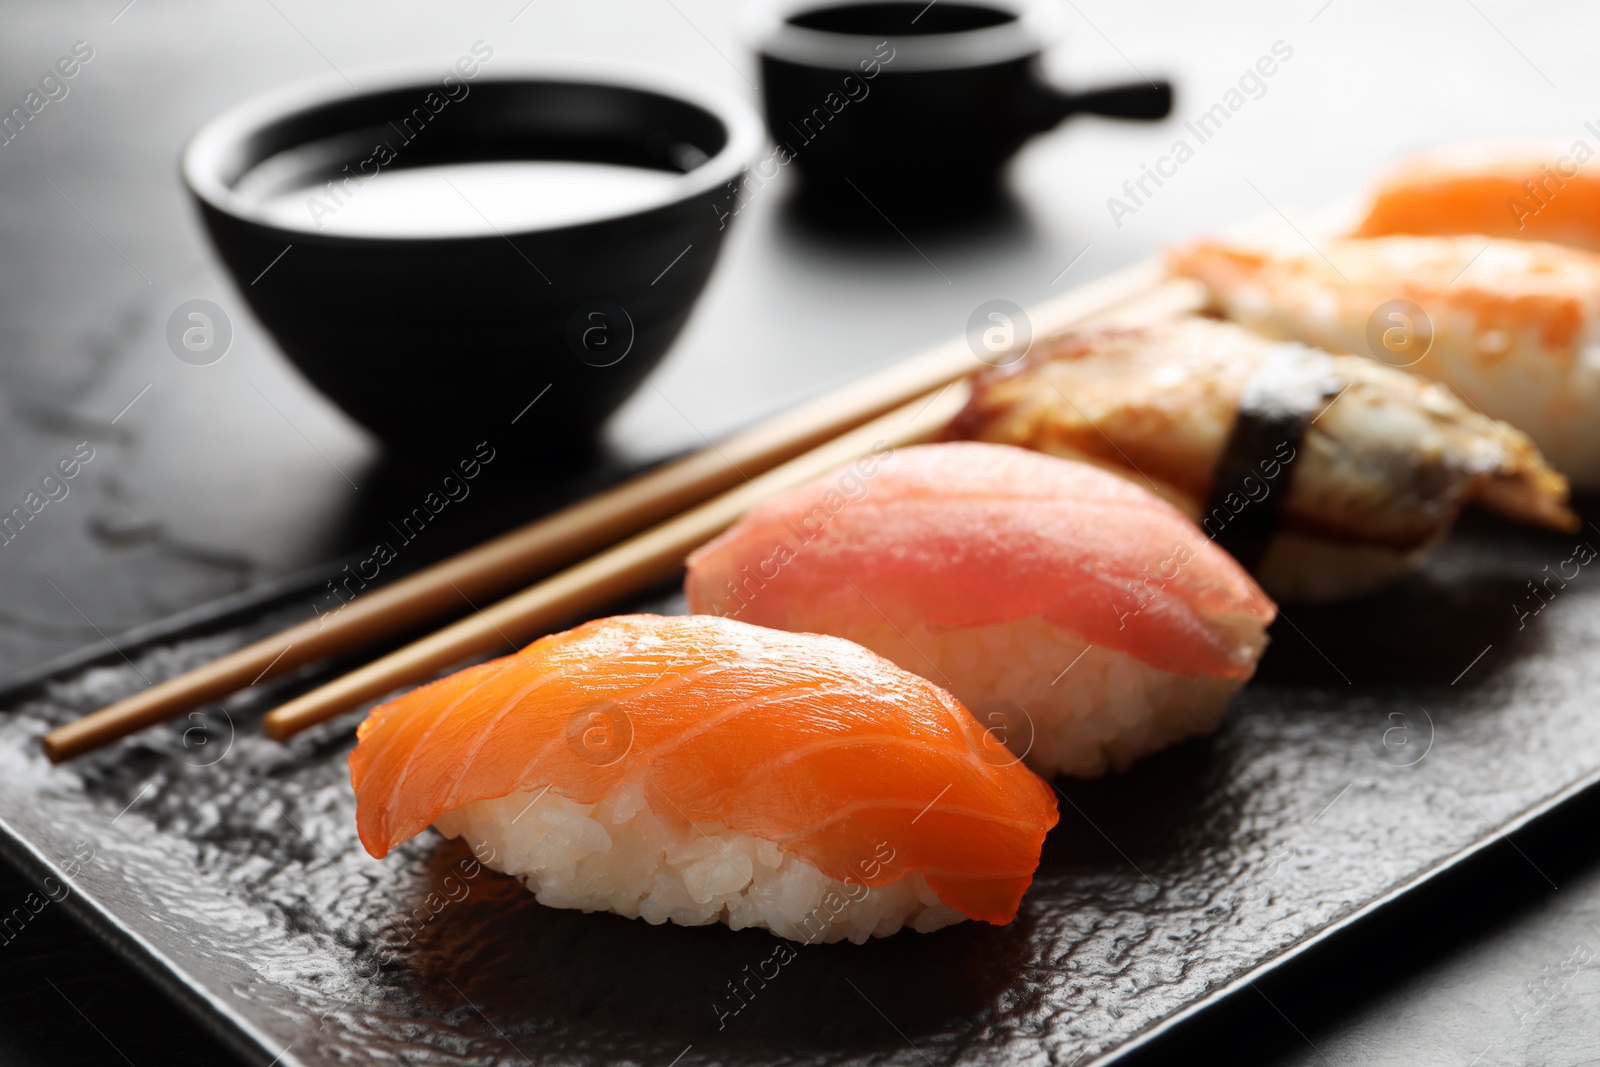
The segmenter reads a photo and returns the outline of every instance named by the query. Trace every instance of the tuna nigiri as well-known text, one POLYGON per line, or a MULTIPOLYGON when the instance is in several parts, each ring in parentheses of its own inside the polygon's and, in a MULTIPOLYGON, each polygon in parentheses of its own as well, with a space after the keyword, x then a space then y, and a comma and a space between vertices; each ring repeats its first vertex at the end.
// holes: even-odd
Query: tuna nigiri
POLYGON ((1215 729, 1230 697, 1253 673, 1276 609, 1241 567, 1176 509, 1152 493, 1095 467, 1007 446, 961 442, 905 448, 769 499, 689 559, 686 587, 691 609, 781 628, 845 636, 950 689, 1038 772, 1095 775, 1186 737, 1215 729))
POLYGON ((1376 187, 1367 216, 1356 231, 1356 236, 1469 234, 1568 244, 1600 251, 1600 167, 1588 165, 1596 154, 1587 142, 1536 141, 1474 142, 1439 146, 1398 161, 1376 187))
POLYGON ((635 615, 602 619, 538 641, 517 654, 466 669, 379 707, 361 724, 350 764, 361 841, 377 858, 430 825, 468 841, 483 862, 522 879, 544 904, 689 925, 757 926, 800 941, 864 940, 910 926, 925 933, 969 917, 1000 925, 1013 919, 1057 813, 1050 789, 1012 761, 952 695, 860 647, 833 637, 777 632, 726 619, 635 615))
POLYGON ((1522 429, 1576 486, 1600 487, 1600 254, 1561 245, 1470 236, 1446 237, 1392 237, 1319 241, 1317 247, 1204 240, 1170 253, 1173 270, 1204 282, 1213 303, 1230 318, 1270 336, 1299 341, 1334 352, 1364 355, 1444 382, 1483 413, 1522 429))
POLYGON ((1571 532, 1579 521, 1567 506, 1567 485, 1520 431, 1475 412, 1441 384, 1355 356, 1336 356, 1295 343, 1274 342, 1234 324, 1184 315, 1139 327, 1088 330, 1034 345, 1024 360, 980 374, 967 407, 946 429, 946 436, 1012 444, 1095 463, 1158 491, 1200 522, 1202 530, 1242 561, 1275 599, 1329 600, 1368 592, 1401 575, 1444 536, 1464 505, 1475 502, 1513 518, 1571 532))

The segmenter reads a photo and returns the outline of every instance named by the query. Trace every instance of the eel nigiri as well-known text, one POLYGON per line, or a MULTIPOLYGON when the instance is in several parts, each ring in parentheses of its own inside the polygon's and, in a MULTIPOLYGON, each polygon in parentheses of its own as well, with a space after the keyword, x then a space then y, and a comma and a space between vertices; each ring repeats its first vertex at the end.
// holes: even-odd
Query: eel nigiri
POLYGON ((1201 280, 1215 306, 1236 321, 1274 337, 1296 340, 1335 352, 1366 355, 1446 383, 1479 411, 1523 429, 1550 461, 1580 487, 1600 486, 1600 254, 1561 245, 1470 236, 1394 237, 1319 240, 1318 246, 1254 245, 1207 239, 1173 251, 1168 260, 1175 272, 1201 280))
POLYGON ((1398 161, 1378 183, 1367 214, 1354 236, 1481 234, 1487 236, 1567 244, 1600 251, 1600 167, 1586 167, 1596 153, 1586 142, 1534 141, 1466 142, 1439 146, 1398 161))
POLYGON ((1336 356, 1295 343, 1271 341, 1234 324, 1186 315, 1138 327, 1089 330, 1034 345, 1024 360, 977 376, 968 406, 945 430, 946 437, 1011 444, 1094 463, 1155 489, 1201 523, 1202 530, 1237 557, 1276 600, 1329 600, 1367 592, 1398 576, 1445 536, 1464 504, 1477 503, 1507 516, 1566 532, 1579 523, 1567 506, 1567 485, 1520 431, 1470 410, 1446 386, 1355 356, 1336 356))
POLYGON ((847 641, 818 635, 781 633, 726 619, 635 615, 603 619, 537 641, 517 654, 468 668, 376 708, 361 725, 350 761, 360 839, 379 858, 429 825, 470 842, 481 861, 522 879, 543 904, 691 925, 755 926, 803 942, 862 941, 910 926, 923 933, 969 918, 1002 925, 1013 918, 1058 813, 1050 789, 1008 758, 956 699, 936 686, 847 641))
POLYGON ((904 448, 771 498, 689 559, 686 589, 691 609, 789 630, 827 633, 849 638, 951 690, 1040 774, 1096 775, 1177 741, 1215 729, 1232 694, 1252 675, 1276 609, 1243 569, 1172 506, 1146 490, 1095 467, 1007 446, 958 442, 904 448))

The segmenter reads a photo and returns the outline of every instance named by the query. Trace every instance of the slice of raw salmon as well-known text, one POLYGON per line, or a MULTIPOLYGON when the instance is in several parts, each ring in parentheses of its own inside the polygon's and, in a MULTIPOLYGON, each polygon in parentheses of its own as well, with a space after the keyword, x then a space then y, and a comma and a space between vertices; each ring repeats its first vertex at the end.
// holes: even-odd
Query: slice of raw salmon
POLYGON ((1367 216, 1355 232, 1355 236, 1477 234, 1523 240, 1557 242, 1600 251, 1600 163, 1594 162, 1594 150, 1584 142, 1513 141, 1448 144, 1399 160, 1377 184, 1367 216))

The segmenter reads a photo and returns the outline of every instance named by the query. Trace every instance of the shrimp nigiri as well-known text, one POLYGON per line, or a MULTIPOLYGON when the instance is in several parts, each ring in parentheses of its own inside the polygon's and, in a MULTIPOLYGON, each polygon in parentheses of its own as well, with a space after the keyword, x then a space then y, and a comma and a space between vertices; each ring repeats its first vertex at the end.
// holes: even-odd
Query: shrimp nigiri
POLYGON ((1481 234, 1487 236, 1568 244, 1600 251, 1600 168, 1584 166, 1594 158, 1594 149, 1583 142, 1534 141, 1472 142, 1439 146, 1398 161, 1379 182, 1368 211, 1354 236, 1481 234))
POLYGON ((1051 790, 1018 765, 951 694, 847 641, 818 635, 781 633, 726 619, 635 615, 602 619, 538 641, 514 655, 474 666, 376 708, 361 725, 350 763, 360 840, 377 858, 430 825, 468 841, 482 862, 523 879, 543 904, 691 925, 762 927, 791 940, 860 942, 910 926, 923 933, 969 918, 1002 925, 1013 918, 1057 813, 1051 790))
POLYGON ((1150 492, 1095 467, 1003 445, 948 443, 904 448, 769 499, 689 559, 686 587, 691 609, 786 629, 845 636, 950 689, 1038 772, 1092 776, 1217 725, 1232 694, 1252 675, 1276 609, 1241 567, 1172 506, 1150 492))
POLYGON ((1137 327, 1088 330, 1034 345, 1023 361, 980 374, 967 407, 945 430, 946 437, 1010 444, 1095 463, 1158 491, 1200 522, 1203 531, 1242 561, 1271 595, 1281 600, 1331 600, 1368 592, 1401 575, 1445 535, 1464 505, 1474 502, 1516 519, 1570 532, 1579 521, 1567 506, 1567 484, 1520 431, 1471 410, 1445 386, 1356 356, 1335 356, 1295 343, 1274 342, 1233 324, 1190 315, 1137 327))
POLYGON ((1576 486, 1600 487, 1600 254, 1561 245, 1471 236, 1395 237, 1319 240, 1317 247, 1204 240, 1168 254, 1174 272, 1201 280, 1215 306, 1239 323, 1273 337, 1299 341, 1335 352, 1368 356, 1445 383, 1484 414, 1519 427, 1576 486))

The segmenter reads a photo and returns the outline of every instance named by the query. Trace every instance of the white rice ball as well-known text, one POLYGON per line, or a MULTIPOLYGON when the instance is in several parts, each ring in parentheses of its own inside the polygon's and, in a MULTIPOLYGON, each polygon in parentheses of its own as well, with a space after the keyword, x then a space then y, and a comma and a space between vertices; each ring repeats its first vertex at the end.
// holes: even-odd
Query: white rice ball
POLYGON ((768 841, 715 824, 684 826, 657 818, 637 781, 625 780, 595 804, 579 804, 551 790, 522 792, 470 804, 440 815, 434 826, 448 837, 463 837, 483 864, 521 879, 545 906, 614 913, 654 924, 706 925, 720 921, 735 930, 760 926, 781 937, 806 943, 861 942, 895 933, 906 925, 924 934, 966 919, 964 914, 943 905, 918 872, 881 886, 868 886, 860 879, 838 880, 768 841))
POLYGON ((1110 769, 1122 770, 1140 757, 1186 739, 1216 730, 1242 680, 1219 677, 1189 678, 1156 668, 1127 653, 1088 644, 1080 635, 1036 616, 982 626, 936 630, 924 625, 893 627, 883 620, 859 620, 829 631, 853 639, 907 669, 946 687, 970 709, 996 743, 990 759, 998 759, 1002 745, 1040 775, 1100 776, 1110 769))

